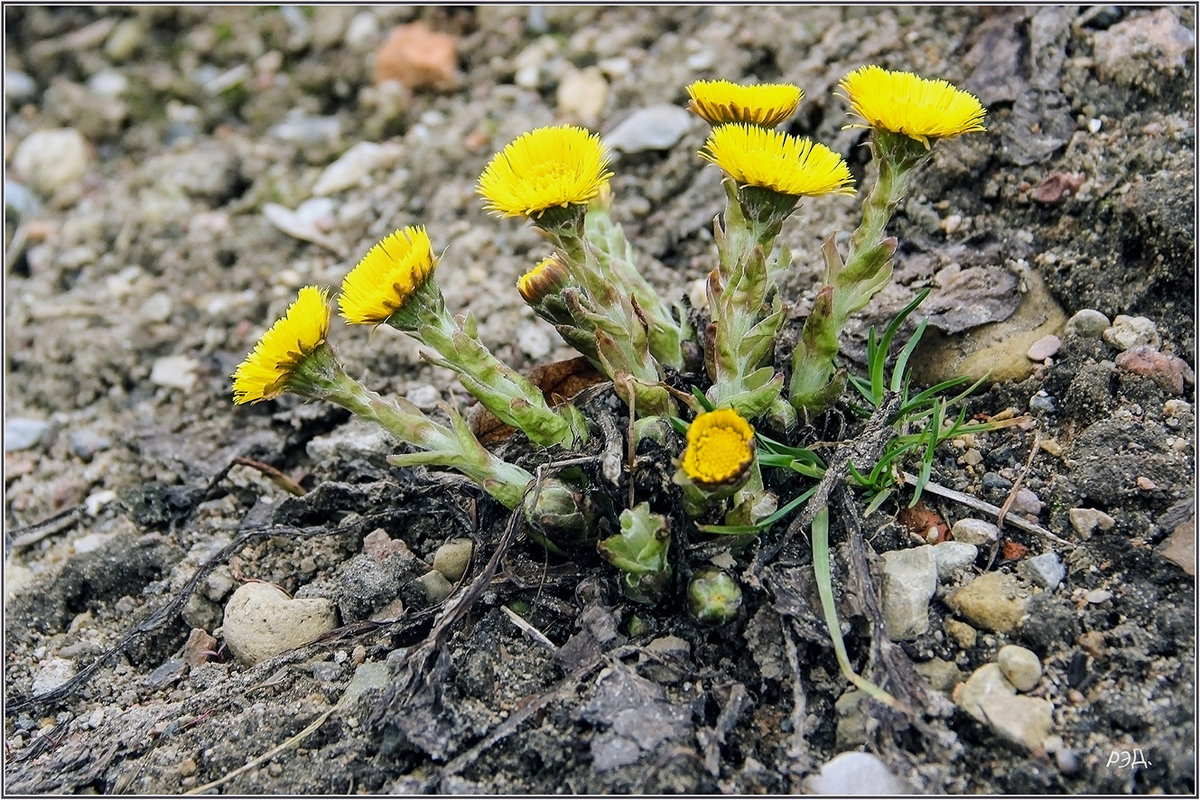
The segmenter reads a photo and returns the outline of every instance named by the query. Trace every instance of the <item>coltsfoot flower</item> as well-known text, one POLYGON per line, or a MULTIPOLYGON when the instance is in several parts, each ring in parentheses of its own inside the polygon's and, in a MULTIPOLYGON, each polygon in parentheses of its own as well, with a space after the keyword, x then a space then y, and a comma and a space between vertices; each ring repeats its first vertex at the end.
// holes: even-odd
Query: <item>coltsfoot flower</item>
POLYGON ((758 187, 791 197, 816 196, 831 193, 854 194, 853 180, 844 159, 822 144, 751 124, 732 123, 714 127, 699 155, 722 169, 740 185, 758 187))
POLYGON ((518 291, 527 304, 536 306, 549 296, 557 294, 570 283, 570 274, 560 255, 555 252, 541 261, 530 270, 519 277, 517 284, 518 291))
POLYGON ((925 79, 906 71, 889 71, 873 64, 852 71, 839 81, 838 87, 864 123, 852 123, 845 127, 869 127, 890 131, 918 140, 928 148, 930 139, 953 137, 964 133, 985 131, 983 124, 985 110, 977 97, 943 80, 925 79))
POLYGON ((752 426, 733 409, 718 409, 698 416, 690 423, 687 433, 687 445, 681 461, 681 467, 686 477, 703 489, 740 484, 748 475, 755 456, 752 426))
POLYGON ((409 227, 394 232, 372 247, 358 264, 343 280, 339 301, 340 314, 351 324, 381 324, 403 307, 412 295, 426 283, 436 267, 437 261, 433 254, 430 240, 424 226, 409 227))
POLYGON ((579 126, 563 125, 542 127, 523 134, 509 144, 489 162, 478 181, 477 191, 486 201, 486 210, 504 216, 524 216, 536 218, 551 209, 585 205, 596 197, 613 174, 608 168, 611 158, 598 136, 579 126))
POLYGON ((330 314, 327 290, 312 286, 305 286, 299 290, 297 298, 289 307, 284 316, 275 322, 258 341, 251 352, 239 365, 233 375, 233 397, 236 404, 252 403, 275 398, 287 390, 291 381, 302 380, 297 374, 304 362, 326 343, 329 328, 330 314))
POLYGON ((695 81, 686 88, 690 98, 688 109, 713 126, 734 122, 747 123, 768 128, 773 127, 794 114, 804 94, 800 88, 791 84, 764 83, 745 86, 722 80, 702 81, 695 81))

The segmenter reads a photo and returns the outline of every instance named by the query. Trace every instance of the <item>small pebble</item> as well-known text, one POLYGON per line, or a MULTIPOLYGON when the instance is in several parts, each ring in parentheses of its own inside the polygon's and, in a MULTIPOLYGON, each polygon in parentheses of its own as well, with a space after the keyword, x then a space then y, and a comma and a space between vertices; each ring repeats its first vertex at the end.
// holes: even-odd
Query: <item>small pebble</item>
POLYGON ((956 521, 951 530, 951 535, 955 541, 977 546, 990 546, 999 540, 1000 532, 998 527, 993 523, 983 520, 967 518, 956 521))
POLYGON ((1111 324, 1109 318, 1101 312, 1091 309, 1082 309, 1074 314, 1067 322, 1065 326, 1065 336, 1087 339, 1099 338, 1111 324))
POLYGON ((560 80, 556 93, 556 102, 560 115, 577 120, 585 126, 594 126, 598 122, 606 104, 609 93, 609 85, 601 69, 595 65, 569 72, 560 80))
POLYGON ((49 196, 80 179, 87 171, 90 155, 90 146, 79 131, 69 128, 33 131, 16 148, 11 164, 16 174, 41 194, 49 196))
POLYGON ((468 568, 473 552, 473 541, 468 538, 458 538, 447 542, 439 547, 433 556, 433 568, 440 573, 450 582, 456 582, 460 580, 468 568))
POLYGON ((1139 490, 1144 491, 1152 491, 1158 488, 1157 484, 1152 480, 1144 476, 1139 476, 1136 481, 1136 484, 1139 490))
POLYGON ((1018 567, 1019 571, 1035 584, 1049 591, 1053 591, 1061 583, 1067 571, 1055 553, 1049 552, 1023 560, 1018 567))
POLYGON ((604 137, 606 144, 614 150, 626 153, 667 150, 674 146, 697 121, 691 113, 676 105, 660 104, 636 110, 604 137))
POLYGON ((1115 525, 1115 519, 1106 513, 1097 509, 1081 508, 1072 508, 1068 510, 1068 517, 1072 526, 1080 536, 1086 539, 1091 537, 1097 528, 1102 531, 1107 531, 1115 525))
POLYGON ((1077 755, 1072 749, 1066 748, 1061 748, 1055 754, 1056 764, 1061 772, 1068 775, 1076 774, 1080 767, 1080 761, 1077 755))
POLYGON ((1085 598, 1089 604, 1100 604, 1111 600, 1113 596, 1112 592, 1104 589, 1098 589, 1087 592, 1085 598))
POLYGON ((251 582, 239 587, 230 598, 225 607, 223 624, 220 633, 231 651, 240 661, 251 666, 312 640, 337 627, 337 612, 333 603, 325 598, 292 598, 275 585, 259 582, 251 582))
POLYGON ((1017 645, 1006 645, 1000 649, 997 655, 997 661, 1004 675, 1018 691, 1025 692, 1031 691, 1037 684, 1042 674, 1042 663, 1035 653, 1028 649, 1017 645))
POLYGON ((1148 345, 1154 348, 1158 348, 1161 342, 1156 325, 1152 320, 1142 316, 1132 317, 1125 315, 1118 315, 1111 326, 1103 332, 1102 337, 1106 343, 1118 350, 1124 351, 1139 345, 1148 345))
POLYGON ((517 344, 521 351, 536 361, 544 358, 549 355, 554 345, 552 338, 543 325, 532 322, 528 322, 521 325, 516 334, 517 344))
POLYGON ((1043 413, 1052 414, 1057 412, 1057 407, 1054 398, 1042 392, 1039 392, 1031 397, 1029 403, 1030 410, 1043 413))
POLYGON ((966 650, 973 648, 977 642, 978 634, 975 628, 966 623, 948 616, 944 621, 943 626, 947 635, 957 643, 961 649, 966 650))
POLYGON ((889 638, 895 641, 908 641, 916 638, 929 628, 929 604, 937 588, 937 566, 933 555, 934 548, 928 545, 919 547, 885 552, 883 556, 883 576, 881 592, 881 608, 889 638))
POLYGON ((977 547, 973 544, 958 540, 941 542, 933 546, 932 550, 939 581, 944 582, 952 581, 958 574, 968 569, 973 565, 978 553, 977 547))
POLYGON ((1037 516, 1043 511, 1044 504, 1037 495, 1031 490, 1027 488, 1022 488, 1018 490, 1013 499, 1011 510, 1021 513, 1037 516))
POLYGON ((1061 341, 1057 336, 1051 335, 1046 335, 1032 344, 1027 352, 1027 357, 1031 360, 1037 362, 1042 362, 1055 355, 1061 346, 1061 341))
POLYGON ((453 587, 443 574, 434 569, 416 579, 416 583, 421 587, 430 603, 435 605, 446 599, 453 591, 453 587))
POLYGON ((49 422, 25 418, 15 418, 9 417, 4 424, 4 452, 12 452, 31 448, 38 444, 49 428, 49 422))
POLYGON ((1105 636, 1102 632, 1091 630, 1079 635, 1076 639, 1076 643, 1097 661, 1103 660, 1107 653, 1105 636))
POLYGON ((870 795, 874 796, 908 794, 912 792, 912 788, 890 772, 885 764, 874 754, 855 751, 842 752, 821 767, 818 773, 805 779, 804 787, 807 792, 813 794, 858 795, 870 795))
POLYGON ((197 371, 200 366, 199 362, 188 356, 175 355, 161 357, 155 360, 152 366, 150 378, 151 383, 161 386, 189 391, 194 387, 197 379, 197 371))
POLYGON ((68 432, 68 442, 71 449, 74 454, 85 460, 90 460, 95 454, 111 447, 111 441, 89 428, 68 432))
POLYGON ((321 173, 313 187, 312 192, 315 196, 331 195, 362 184, 384 160, 385 154, 384 148, 374 142, 357 142, 321 173))
POLYGON ((985 489, 997 489, 1006 492, 1012 488, 1012 482, 995 472, 988 471, 982 476, 982 484, 985 489))
POLYGON ((194 759, 190 757, 185 757, 180 763, 179 770, 181 776, 186 777, 196 774, 198 767, 194 759))
POLYGON ((461 77, 458 67, 457 37, 430 29, 423 21, 394 27, 377 52, 374 76, 375 85, 392 79, 413 90, 427 89, 450 91, 458 87, 461 77))

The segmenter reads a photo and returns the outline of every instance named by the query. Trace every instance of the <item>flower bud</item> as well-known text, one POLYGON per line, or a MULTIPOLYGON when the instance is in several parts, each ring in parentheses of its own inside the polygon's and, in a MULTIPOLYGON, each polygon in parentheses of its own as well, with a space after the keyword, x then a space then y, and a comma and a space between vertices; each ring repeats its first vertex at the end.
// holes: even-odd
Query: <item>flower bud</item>
POLYGON ((533 268, 518 279, 517 286, 519 292, 527 304, 536 308, 546 297, 559 294, 570 282, 569 272, 560 255, 556 252, 541 261, 533 268))
POLYGON ((581 544, 596 539, 595 526, 596 516, 586 492, 562 480, 549 479, 527 494, 524 505, 525 514, 532 538, 548 550, 559 555, 564 555, 581 544))
POLYGON ((689 583, 687 593, 689 611, 700 622, 707 625, 721 625, 732 621, 737 615, 742 603, 742 592, 734 578, 725 571, 715 568, 707 568, 696 573, 689 583))

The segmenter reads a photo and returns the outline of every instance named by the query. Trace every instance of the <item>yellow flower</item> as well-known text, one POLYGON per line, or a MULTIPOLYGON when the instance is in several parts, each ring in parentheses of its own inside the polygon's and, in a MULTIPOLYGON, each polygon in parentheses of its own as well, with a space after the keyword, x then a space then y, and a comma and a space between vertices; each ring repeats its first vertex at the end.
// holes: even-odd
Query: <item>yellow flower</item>
POLYGON ((560 254, 554 253, 541 261, 518 279, 517 288, 522 297, 528 304, 536 306, 543 298, 560 290, 565 286, 569 279, 569 274, 560 254))
POLYGON ((823 144, 754 125, 732 123, 713 128, 699 156, 723 168, 738 184, 761 187, 788 196, 814 196, 829 193, 854 194, 853 180, 845 161, 823 144))
POLYGON ((804 95, 800 88, 791 84, 771 84, 767 83, 744 86, 723 80, 693 82, 686 89, 690 97, 688 109, 713 126, 733 122, 742 122, 770 128, 778 124, 795 112, 804 95))
POLYGON ((240 364, 233 375, 233 388, 234 402, 240 404, 271 399, 283 393, 289 380, 297 368, 309 355, 326 341, 330 318, 327 291, 310 285, 299 289, 297 298, 289 307, 284 317, 276 321, 258 341, 250 354, 240 364))
POLYGON ((681 466, 687 477, 697 484, 710 487, 735 482, 744 476, 754 460, 753 427, 733 409, 720 409, 697 416, 690 425, 687 432, 687 445, 682 458, 681 466))
POLYGON ((486 199, 486 210, 505 216, 537 216, 551 208, 586 204, 597 196, 612 175, 608 169, 610 158, 598 136, 581 127, 565 125, 539 128, 523 134, 509 144, 489 162, 478 181, 477 192, 486 199))
POLYGON ((909 72, 887 70, 870 64, 851 72, 842 78, 838 86, 865 124, 854 123, 845 127, 874 127, 907 136, 929 146, 929 139, 950 137, 965 133, 986 131, 982 123, 985 113, 979 99, 943 80, 924 79, 909 72))
POLYGON ((360 262, 343 280, 339 301, 340 314, 351 324, 378 324, 383 322, 404 305, 410 296, 428 280, 436 265, 429 238, 423 226, 411 226, 394 232, 372 247, 360 262))

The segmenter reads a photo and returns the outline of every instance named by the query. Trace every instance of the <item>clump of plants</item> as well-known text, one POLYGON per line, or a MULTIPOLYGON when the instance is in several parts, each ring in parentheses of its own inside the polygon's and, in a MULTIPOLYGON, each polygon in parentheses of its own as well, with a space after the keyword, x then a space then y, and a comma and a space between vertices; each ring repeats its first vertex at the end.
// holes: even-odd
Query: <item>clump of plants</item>
MULTIPOLYGON (((831 234, 823 248, 824 280, 786 364, 774 358, 788 313, 778 281, 791 267, 790 252, 776 241, 785 223, 809 199, 859 192, 844 159, 823 144, 774 130, 794 113, 805 94, 793 84, 737 85, 723 80, 690 84, 688 108, 712 126, 698 157, 723 170, 727 205, 714 226, 717 256, 706 282, 707 309, 694 311, 656 291, 637 268, 637 255, 611 214, 610 156, 599 136, 569 124, 535 129, 516 138, 490 160, 476 187, 489 212, 527 219, 544 238, 550 251, 516 285, 525 302, 606 378, 628 412, 629 453, 646 439, 674 453, 674 496, 638 497, 630 475, 620 505, 586 469, 562 470, 545 479, 492 453, 456 409, 444 403, 438 419, 399 397, 382 397, 347 374, 330 340, 331 307, 327 289, 307 285, 232 375, 235 403, 266 401, 285 392, 337 404, 379 425, 415 449, 389 458, 396 465, 454 468, 501 503, 525 516, 530 535, 555 554, 591 547, 615 567, 621 589, 633 602, 654 603, 674 587, 676 569, 689 578, 685 602, 699 621, 717 625, 736 616, 742 593, 733 574, 705 565, 691 565, 671 547, 673 530, 720 538, 735 548, 783 520, 810 499, 829 467, 799 434, 838 402, 865 415, 882 414, 889 433, 883 455, 871 464, 850 464, 847 478, 877 505, 896 488, 902 461, 916 459, 924 482, 937 443, 972 427, 947 415, 946 385, 910 392, 905 367, 922 327, 890 361, 892 340, 917 299, 878 337, 870 336, 867 375, 853 377, 839 360, 839 340, 848 320, 890 282, 897 240, 887 234, 887 223, 937 140, 983 130, 984 109, 975 97, 941 81, 867 65, 842 77, 837 91, 854 113, 850 126, 867 128, 877 177, 862 195, 862 221, 842 249, 831 234), (812 489, 784 499, 765 488, 763 468, 788 470, 811 482, 812 489)), ((570 398, 548 399, 534 382, 499 360, 479 337, 473 314, 448 311, 435 276, 441 261, 424 226, 399 229, 371 248, 344 280, 336 302, 348 325, 388 325, 418 340, 430 362, 452 370, 481 407, 546 451, 548 464, 596 453, 599 425, 570 398)), ((842 668, 855 679, 844 656, 829 590, 827 510, 812 518, 814 563, 842 668)), ((890 697, 867 683, 880 700, 890 697)))

